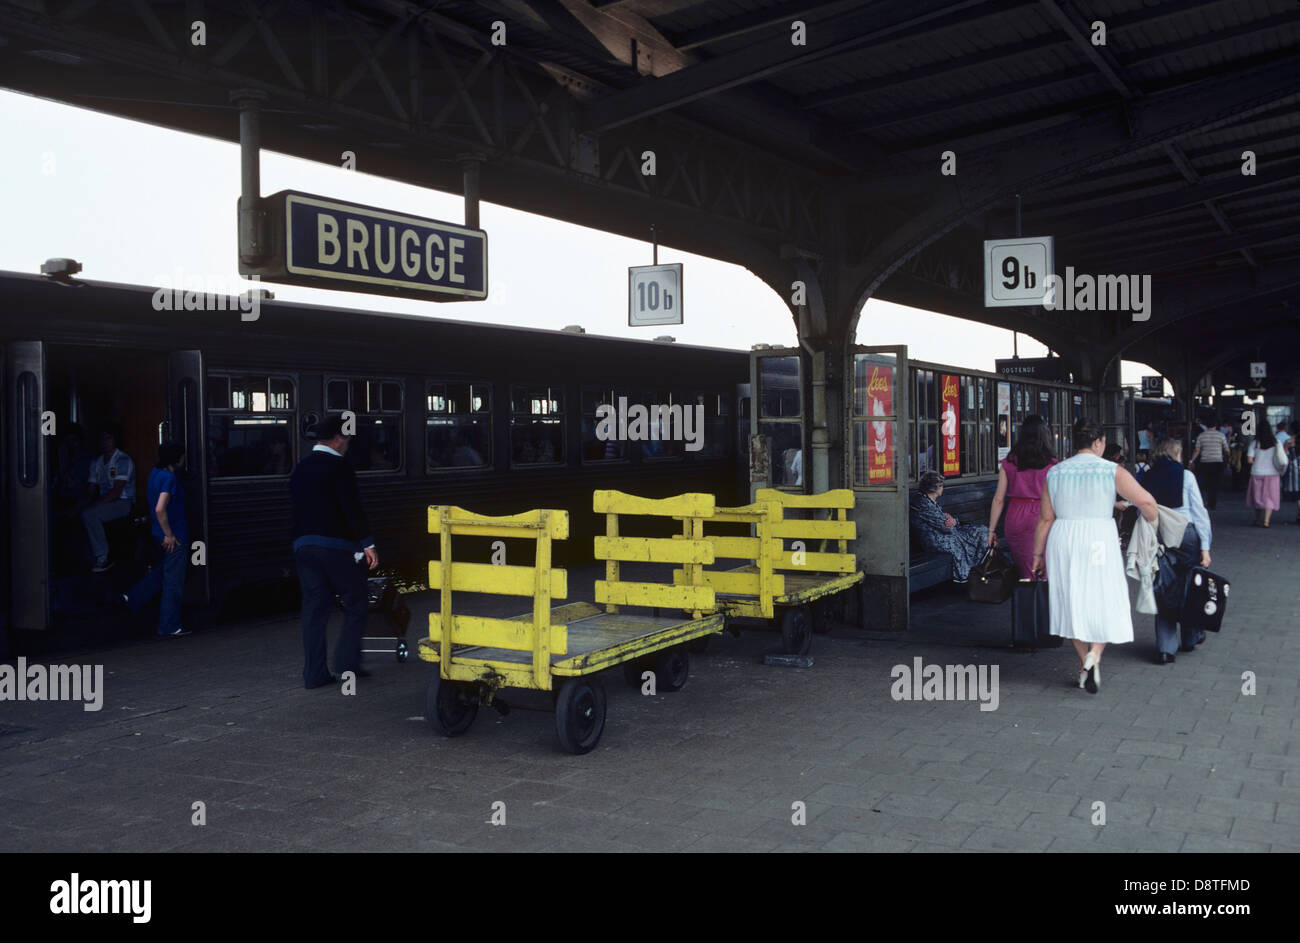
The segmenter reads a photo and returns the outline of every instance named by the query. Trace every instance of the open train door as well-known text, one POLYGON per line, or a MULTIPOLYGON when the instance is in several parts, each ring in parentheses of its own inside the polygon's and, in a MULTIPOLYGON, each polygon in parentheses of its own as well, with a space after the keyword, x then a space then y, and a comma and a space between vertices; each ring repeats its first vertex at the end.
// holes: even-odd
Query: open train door
POLYGON ((856 494, 853 517, 858 525, 854 551, 864 576, 861 599, 861 626, 890 631, 904 631, 908 624, 909 520, 908 516, 909 476, 905 457, 909 449, 908 408, 909 375, 906 345, 873 347, 855 346, 850 349, 846 375, 851 378, 851 402, 845 412, 844 451, 849 466, 845 478, 856 494))
POLYGON ((205 381, 202 351, 196 350, 178 350, 170 353, 168 363, 167 413, 160 427, 160 442, 169 439, 179 442, 185 449, 186 469, 180 478, 185 492, 191 546, 185 549, 191 560, 189 575, 186 580, 184 603, 207 606, 211 600, 211 584, 207 562, 207 484, 205 418, 205 381), (203 541, 201 565, 195 565, 196 555, 195 541, 203 541))
POLYGON ((10 514, 4 549, 8 604, 8 628, 23 630, 44 630, 50 627, 50 591, 48 461, 47 434, 55 430, 47 422, 56 418, 44 415, 47 386, 44 343, 37 341, 8 342, 4 349, 3 426, 3 455, 5 504, 10 514))

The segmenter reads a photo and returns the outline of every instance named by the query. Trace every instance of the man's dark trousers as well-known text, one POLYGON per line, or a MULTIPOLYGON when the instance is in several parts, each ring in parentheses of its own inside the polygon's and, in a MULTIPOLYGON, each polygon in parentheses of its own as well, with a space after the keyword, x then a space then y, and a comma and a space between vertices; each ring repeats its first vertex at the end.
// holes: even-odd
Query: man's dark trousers
POLYGON ((344 623, 335 648, 334 663, 336 673, 360 669, 361 643, 368 617, 367 585, 365 576, 352 551, 309 545, 297 548, 295 556, 302 592, 302 627, 304 650, 304 686, 313 687, 326 683, 330 675, 326 661, 326 628, 336 595, 341 598, 345 611, 344 623))
POLYGON ((1202 460, 1198 462, 1198 475, 1201 485, 1203 500, 1207 509, 1215 509, 1223 473, 1225 462, 1207 462, 1202 460))

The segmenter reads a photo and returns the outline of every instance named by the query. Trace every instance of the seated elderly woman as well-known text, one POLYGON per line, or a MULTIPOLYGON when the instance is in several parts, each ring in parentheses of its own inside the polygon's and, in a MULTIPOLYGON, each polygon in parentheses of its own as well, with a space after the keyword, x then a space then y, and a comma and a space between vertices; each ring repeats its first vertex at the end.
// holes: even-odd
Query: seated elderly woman
POLYGON ((987 525, 962 524, 942 510, 937 503, 944 490, 944 477, 937 472, 929 471, 921 475, 918 494, 912 499, 910 518, 912 527, 926 551, 950 553, 953 558, 953 581, 959 583, 966 583, 971 568, 980 562, 990 546, 987 525))

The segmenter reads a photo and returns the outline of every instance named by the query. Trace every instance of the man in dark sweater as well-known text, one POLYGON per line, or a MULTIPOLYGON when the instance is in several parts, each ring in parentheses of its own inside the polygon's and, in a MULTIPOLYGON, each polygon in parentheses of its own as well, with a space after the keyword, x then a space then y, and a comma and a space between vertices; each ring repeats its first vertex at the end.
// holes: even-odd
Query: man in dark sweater
POLYGON ((367 583, 358 559, 363 552, 370 571, 378 567, 378 558, 361 503, 355 472, 345 458, 351 437, 343 434, 344 420, 338 416, 326 418, 318 427, 318 443, 299 463, 290 477, 295 558, 302 592, 302 626, 305 662, 303 680, 308 689, 336 682, 326 664, 326 628, 335 595, 342 599, 345 609, 345 622, 335 649, 334 662, 337 672, 353 671, 361 677, 361 640, 368 616, 367 583))

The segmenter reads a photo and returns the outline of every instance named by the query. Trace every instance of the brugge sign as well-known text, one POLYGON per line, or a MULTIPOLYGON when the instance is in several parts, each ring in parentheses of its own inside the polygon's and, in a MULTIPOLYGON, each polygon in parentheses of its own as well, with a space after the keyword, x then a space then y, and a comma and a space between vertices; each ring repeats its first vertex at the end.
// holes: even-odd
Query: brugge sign
POLYGON ((487 296, 487 234, 481 230, 293 191, 280 191, 261 200, 267 218, 268 260, 258 267, 240 263, 240 275, 258 275, 264 280, 311 287, 384 294, 433 301, 484 300, 487 296))

